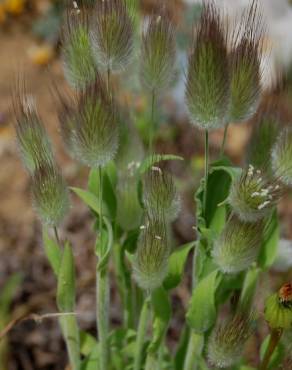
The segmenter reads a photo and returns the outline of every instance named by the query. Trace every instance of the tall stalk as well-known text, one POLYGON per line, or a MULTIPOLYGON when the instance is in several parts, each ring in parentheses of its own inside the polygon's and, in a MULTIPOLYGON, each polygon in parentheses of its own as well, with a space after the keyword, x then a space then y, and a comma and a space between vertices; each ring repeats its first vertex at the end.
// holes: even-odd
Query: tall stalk
POLYGON ((283 332, 283 329, 272 329, 270 338, 267 350, 266 351, 262 362, 259 368, 259 370, 267 370, 272 356, 279 342, 283 332))
MULTIPOLYGON (((195 331, 191 330, 186 356, 184 364, 184 370, 192 370, 196 369, 195 364, 196 359, 200 356, 203 348, 204 340, 204 334, 197 334, 195 331)), ((205 132, 205 154, 204 177, 204 182, 203 205, 203 211, 204 217, 206 216, 207 200, 208 177, 209 165, 209 133, 207 129, 205 132)), ((195 286, 197 282, 194 275, 195 271, 197 258, 199 258, 199 254, 195 250, 193 260, 192 275, 193 273, 192 282, 192 289, 194 290, 195 286)))
POLYGON ((145 339, 147 332, 147 328, 150 311, 150 296, 148 296, 145 300, 141 311, 140 316, 137 334, 136 346, 136 350, 134 359, 134 363, 133 370, 141 370, 142 359, 143 351, 143 347, 145 340, 145 339))
MULTIPOLYGON (((80 352, 80 338, 78 325, 76 315, 72 314, 66 314, 62 315, 62 311, 60 309, 61 315, 59 319, 59 322, 64 340, 66 345, 70 365, 73 370, 80 370, 81 365, 80 352)), ((54 227, 54 232, 57 243, 60 249, 63 249, 60 240, 58 232, 57 227, 54 227)), ((71 307, 71 310, 74 311, 74 307, 71 307)))
MULTIPOLYGON (((108 370, 109 360, 108 342, 109 320, 109 282, 108 269, 106 265, 103 269, 97 269, 96 283, 97 301, 96 319, 98 330, 98 334, 100 346, 100 354, 99 359, 100 365, 100 369, 104 370, 108 370)), ((103 178, 102 173, 102 169, 103 168, 99 167, 99 207, 100 211, 99 220, 99 225, 100 251, 103 247, 102 234, 103 214, 102 203, 103 197, 102 182, 103 178)))

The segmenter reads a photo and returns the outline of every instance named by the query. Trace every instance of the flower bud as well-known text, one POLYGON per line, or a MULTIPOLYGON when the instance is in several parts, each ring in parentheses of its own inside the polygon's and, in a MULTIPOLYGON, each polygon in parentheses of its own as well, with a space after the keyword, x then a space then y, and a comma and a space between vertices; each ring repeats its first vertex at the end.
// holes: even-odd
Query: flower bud
POLYGON ((230 97, 229 76, 226 35, 224 33, 221 17, 213 2, 204 4, 201 17, 193 44, 193 48, 189 57, 189 61, 186 85, 186 101, 191 121, 200 128, 205 129, 214 129, 224 127, 226 123, 226 110, 228 106, 230 97))
POLYGON ((174 78, 175 72, 174 72, 176 52, 174 28, 166 14, 154 15, 150 16, 149 22, 142 36, 141 67, 141 79, 144 86, 151 91, 157 91, 167 89, 170 85, 174 78))
POLYGON ((237 123, 245 121, 251 118, 256 112, 259 105, 261 90, 261 72, 260 68, 262 49, 260 39, 262 36, 262 30, 261 15, 259 14, 257 1, 253 1, 245 16, 242 24, 243 30, 243 37, 238 41, 239 35, 235 35, 233 42, 233 49, 229 56, 231 71, 231 98, 230 103, 229 118, 231 122, 237 123))
POLYGON ((24 165, 29 172, 32 173, 45 161, 49 161, 53 162, 53 154, 51 144, 46 131, 36 110, 35 103, 32 96, 22 96, 17 92, 14 98, 14 108, 16 119, 15 129, 18 145, 24 165))
POLYGON ((140 287, 143 289, 151 291, 159 287, 162 283, 167 273, 168 261, 170 253, 170 249, 167 237, 166 225, 162 217, 159 218, 147 219, 144 225, 141 226, 141 231, 136 252, 134 259, 133 268, 134 277, 140 287))
POLYGON ((64 180, 59 170, 56 166, 49 163, 43 163, 34 173, 32 177, 32 187, 33 201, 37 212, 41 220, 46 226, 53 227, 58 226, 63 219, 67 212, 69 207, 69 199, 68 190, 64 180))
POLYGON ((276 142, 273 147, 272 152, 272 167, 275 174, 285 185, 292 186, 292 129, 286 127, 280 134, 276 142))
POLYGON ((234 318, 223 323, 217 324, 210 336, 207 349, 208 353, 208 358, 211 364, 220 368, 228 368, 237 363, 240 359, 243 349, 245 343, 251 334, 251 318, 246 318, 240 315, 236 315, 234 318))
POLYGON ((77 2, 72 2, 75 3, 75 8, 67 8, 66 17, 62 40, 62 48, 64 72, 66 79, 71 86, 78 89, 85 88, 90 83, 94 82, 96 74, 96 67, 91 48, 89 33, 89 23, 88 14, 89 10, 84 6, 78 7, 77 2))
POLYGON ((171 175, 162 170, 158 167, 152 166, 150 170, 144 175, 143 184, 143 202, 149 214, 157 218, 157 211, 163 212, 167 220, 171 221, 176 218, 180 210, 180 203, 179 196, 171 175))
POLYGON ((272 295, 266 300, 265 305, 265 319, 269 324, 271 328, 276 329, 292 329, 292 283, 287 283, 281 287, 278 293, 272 295))
POLYGON ((263 223, 259 221, 254 223, 241 222, 235 215, 226 224, 219 238, 215 243, 212 255, 221 272, 235 274, 247 269, 257 258, 261 244, 263 235, 263 223))
POLYGON ((119 71, 125 67, 130 62, 133 49, 133 26, 132 21, 127 11, 127 7, 123 0, 97 0, 95 10, 93 14, 91 33, 91 42, 94 56, 98 65, 106 70, 119 71))
POLYGON ((256 170, 252 165, 249 165, 248 169, 243 171, 243 172, 232 184, 228 200, 234 213, 238 216, 240 220, 247 222, 255 222, 267 216, 276 205, 282 194, 282 188, 280 185, 269 180, 265 174, 260 170, 256 170))
POLYGON ((76 99, 62 100, 61 109, 59 113, 59 117, 63 138, 71 154, 82 163, 91 167, 105 166, 114 156, 118 147, 118 121, 115 104, 102 79, 99 76, 94 84, 81 91, 80 95, 76 99))

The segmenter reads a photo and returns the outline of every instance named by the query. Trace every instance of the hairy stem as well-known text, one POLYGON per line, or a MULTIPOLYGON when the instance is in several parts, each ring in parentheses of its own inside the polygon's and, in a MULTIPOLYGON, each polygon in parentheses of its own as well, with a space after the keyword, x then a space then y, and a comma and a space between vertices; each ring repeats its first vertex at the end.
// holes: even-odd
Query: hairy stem
POLYGON ((156 95, 155 97, 155 92, 153 89, 151 96, 151 115, 149 129, 149 154, 151 155, 153 151, 153 147, 154 129, 154 117, 155 101, 156 95))
POLYGON ((272 329, 270 338, 269 343, 262 362, 259 368, 259 370, 264 370, 268 369, 268 366, 275 349, 277 346, 282 335, 283 331, 282 329, 272 329))
POLYGON ((202 334, 197 334, 196 332, 192 331, 191 330, 189 342, 184 364, 184 370, 196 370, 198 365, 196 362, 197 358, 201 355, 203 349, 204 341, 204 335, 202 334))
POLYGON ((147 297, 144 302, 140 315, 140 317, 137 334, 136 345, 136 351, 134 359, 134 365, 133 370, 141 370, 142 360, 143 350, 143 346, 144 344, 147 331, 147 327, 150 310, 150 297, 147 297))
POLYGON ((222 157, 224 154, 226 142, 228 129, 229 125, 229 124, 228 122, 225 126, 224 130, 224 134, 222 143, 220 151, 220 156, 222 157))
POLYGON ((62 316, 59 320, 62 331, 65 341, 69 358, 70 365, 72 370, 79 370, 81 366, 80 355, 80 344, 79 331, 76 317, 73 313, 73 315, 66 315, 62 316))
MULTIPOLYGON (((100 363, 100 369, 104 370, 108 370, 109 355, 108 346, 107 339, 108 341, 109 321, 109 282, 108 269, 106 265, 102 270, 97 269, 96 281, 97 303, 96 319, 97 323, 98 330, 98 334, 100 346, 100 355, 99 359, 100 363)), ((103 250, 102 230, 103 220, 103 182, 102 169, 103 168, 99 167, 99 207, 100 211, 99 218, 99 229, 100 247, 100 251, 101 255, 103 254, 102 250, 103 250)))
POLYGON ((204 216, 206 216, 207 200, 207 196, 208 180, 209 162, 209 133, 207 129, 205 132, 205 174, 204 179, 205 177, 204 185, 203 204, 203 208, 204 216))

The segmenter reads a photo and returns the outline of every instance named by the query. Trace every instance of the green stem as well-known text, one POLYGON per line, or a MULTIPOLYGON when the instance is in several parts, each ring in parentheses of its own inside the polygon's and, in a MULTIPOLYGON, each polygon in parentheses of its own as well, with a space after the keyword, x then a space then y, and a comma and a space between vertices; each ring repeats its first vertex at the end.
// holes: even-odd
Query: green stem
POLYGON ((229 124, 228 122, 225 126, 224 130, 224 134, 222 143, 220 152, 220 156, 221 158, 224 154, 226 142, 228 129, 229 125, 229 124))
POLYGON ((136 350, 134 360, 134 365, 133 370, 141 370, 142 360, 143 350, 143 346, 144 344, 147 331, 148 320, 150 311, 150 297, 147 297, 144 302, 140 315, 140 317, 137 334, 136 345, 136 350))
POLYGON ((59 320, 62 331, 65 341, 71 367, 72 370, 79 370, 81 366, 80 355, 80 344, 79 331, 76 316, 74 315, 63 315, 59 320))
MULTIPOLYGON (((102 269, 97 269, 96 278, 97 305, 96 316, 97 325, 98 329, 98 333, 100 348, 100 354, 99 359, 100 365, 100 369, 107 370, 109 365, 108 335, 109 329, 109 284, 108 267, 106 266, 102 269)), ((99 218, 99 227, 100 249, 100 254, 103 255, 102 227, 103 223, 103 182, 102 169, 100 165, 99 169, 99 207, 100 211, 99 218)))
POLYGON ((155 99, 155 92, 153 89, 151 96, 151 119, 149 127, 149 154, 151 155, 153 151, 153 147, 154 129, 154 117, 155 99))
POLYGON ((204 336, 203 334, 199 334, 193 331, 191 331, 189 342, 184 364, 184 370, 196 370, 197 368, 196 360, 201 354, 203 349, 204 341, 204 336))
POLYGON ((203 208, 204 216, 206 216, 207 200, 207 196, 208 180, 209 162, 209 134, 207 129, 205 132, 205 176, 204 187, 203 204, 203 208))
POLYGON ((283 332, 283 329, 272 329, 270 338, 268 346, 264 356, 264 358, 259 368, 259 370, 264 370, 268 369, 268 366, 271 358, 274 352, 274 351, 278 344, 283 332))

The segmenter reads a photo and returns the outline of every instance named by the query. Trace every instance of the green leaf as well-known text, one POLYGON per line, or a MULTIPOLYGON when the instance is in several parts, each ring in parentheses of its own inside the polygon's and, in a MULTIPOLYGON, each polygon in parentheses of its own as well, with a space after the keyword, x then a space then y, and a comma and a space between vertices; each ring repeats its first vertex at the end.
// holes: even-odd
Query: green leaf
POLYGON ((96 248, 95 246, 96 253, 99 259, 97 266, 97 269, 100 271, 106 267, 107 266, 110 255, 111 250, 113 243, 113 233, 112 226, 110 222, 107 217, 102 218, 106 227, 107 228, 102 230, 102 243, 101 245, 99 237, 96 241, 96 248))
POLYGON ((99 345, 97 345, 92 351, 82 362, 81 366, 81 370, 95 370, 99 369, 98 365, 99 361, 99 345))
POLYGON ((142 174, 144 173, 155 164, 161 161, 174 160, 183 160, 185 159, 181 157, 176 155, 168 154, 160 155, 162 154, 158 154, 147 157, 141 164, 139 170, 140 174, 142 174))
POLYGON ((82 355, 87 356, 97 347, 97 341, 95 337, 94 337, 90 334, 84 331, 80 331, 80 351, 82 355))
POLYGON ((70 312, 74 310, 75 302, 75 276, 74 257, 72 252, 72 248, 70 246, 68 242, 65 245, 65 246, 60 267, 58 276, 57 297, 57 303, 58 307, 61 312, 70 312))
POLYGON ((175 370, 183 370, 184 366, 185 359, 186 357, 189 340, 190 334, 190 328, 187 326, 185 326, 179 340, 179 342, 175 356, 174 360, 175 366, 175 370))
MULTIPOLYGON (((109 172, 114 179, 114 174, 115 168, 111 168, 116 165, 112 164, 112 166, 103 169, 102 180, 103 178, 103 186, 102 190, 103 194, 103 204, 107 211, 108 216, 112 219, 114 219, 116 215, 117 209, 117 201, 113 184, 116 180, 110 178, 109 172)), ((95 195, 98 200, 99 198, 99 192, 100 188, 99 181, 99 173, 98 169, 91 169, 89 176, 88 185, 88 189, 91 193, 95 195)))
POLYGON ((221 279, 221 274, 219 275, 217 269, 207 276, 200 281, 193 291, 188 310, 186 316, 187 321, 191 328, 198 333, 202 333, 206 331, 211 328, 215 321, 217 312, 215 302, 215 295, 217 287, 221 279))
POLYGON ((62 259, 62 253, 61 249, 57 243, 51 239, 50 238, 46 229, 44 227, 43 230, 43 240, 45 253, 53 270, 55 275, 58 276, 59 271, 62 259))
POLYGON ((89 191, 84 190, 79 188, 74 187, 70 187, 71 190, 76 193, 81 200, 89 207, 95 212, 99 215, 100 214, 100 210, 99 201, 98 197, 89 191))
POLYGON ((0 293, 0 327, 3 317, 9 314, 9 307, 15 294, 23 279, 22 275, 19 273, 15 273, 10 276, 2 287, 0 293))
POLYGON ((246 273, 241 293, 239 301, 238 307, 245 312, 248 312, 251 308, 259 277, 260 271, 260 269, 256 267, 251 267, 246 273))
POLYGON ((152 293, 151 297, 151 301, 154 313, 154 318, 152 339, 150 344, 147 351, 155 353, 158 349, 162 343, 167 329, 168 323, 171 317, 171 308, 168 295, 166 291, 162 287, 157 289, 152 293))
POLYGON ((278 247, 280 235, 279 230, 279 225, 277 211, 275 210, 268 221, 266 227, 264 235, 264 239, 261 248, 258 260, 258 264, 262 269, 266 269, 270 267, 274 262, 277 256, 278 247))
POLYGON ((191 249, 195 246, 196 242, 191 242, 182 246, 174 251, 171 255, 169 259, 168 268, 168 272, 163 284, 165 289, 169 290, 174 288, 179 285, 180 282, 182 278, 185 265, 188 255, 191 249))

